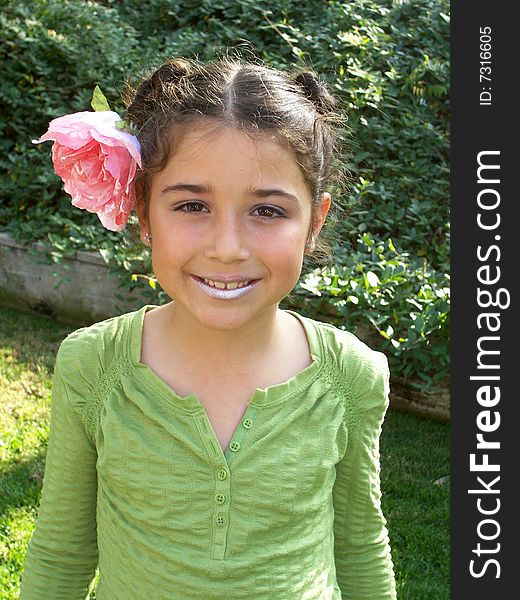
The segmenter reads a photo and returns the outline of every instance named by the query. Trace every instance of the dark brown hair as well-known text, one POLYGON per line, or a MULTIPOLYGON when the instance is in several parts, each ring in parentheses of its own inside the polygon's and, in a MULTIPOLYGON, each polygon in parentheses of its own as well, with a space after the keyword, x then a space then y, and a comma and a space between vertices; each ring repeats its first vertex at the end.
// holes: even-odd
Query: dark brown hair
MULTIPOLYGON (((320 206, 320 200, 329 180, 336 141, 334 126, 338 121, 334 98, 314 73, 307 71, 293 74, 234 58, 225 57, 213 62, 203 62, 185 58, 169 60, 142 81, 133 92, 130 87, 126 94, 127 120, 134 129, 141 145, 142 167, 137 176, 138 201, 146 216, 152 175, 164 167, 174 151, 172 140, 180 140, 184 130, 198 120, 209 118, 240 129, 249 135, 274 134, 279 142, 292 152, 301 168, 312 195, 313 218, 309 234, 320 206)), ((329 255, 327 244, 318 244, 317 253, 329 255)))

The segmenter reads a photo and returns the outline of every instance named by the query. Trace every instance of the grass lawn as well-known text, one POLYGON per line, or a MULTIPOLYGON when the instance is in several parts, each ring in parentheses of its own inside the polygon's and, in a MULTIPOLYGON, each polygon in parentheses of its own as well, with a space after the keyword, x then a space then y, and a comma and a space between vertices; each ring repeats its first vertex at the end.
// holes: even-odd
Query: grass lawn
MULTIPOLYGON (((42 317, 24 314, 16 310, 0 307, 0 592, 1 600, 13 600, 17 598, 27 543, 33 530, 42 480, 47 437, 52 373, 54 358, 60 342, 72 328, 42 317)), ((383 507, 388 521, 397 580, 399 600, 449 600, 449 484, 434 484, 437 480, 449 474, 449 425, 395 411, 389 411, 381 440, 383 507)))

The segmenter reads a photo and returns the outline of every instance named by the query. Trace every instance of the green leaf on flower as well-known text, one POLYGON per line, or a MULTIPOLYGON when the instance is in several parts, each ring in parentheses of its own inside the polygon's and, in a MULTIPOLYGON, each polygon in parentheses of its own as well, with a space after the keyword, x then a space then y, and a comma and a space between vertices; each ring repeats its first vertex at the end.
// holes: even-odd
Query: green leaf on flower
POLYGON ((91 105, 95 112, 99 112, 106 111, 110 111, 110 107, 108 102, 106 98, 99 87, 96 84, 93 94, 91 105))

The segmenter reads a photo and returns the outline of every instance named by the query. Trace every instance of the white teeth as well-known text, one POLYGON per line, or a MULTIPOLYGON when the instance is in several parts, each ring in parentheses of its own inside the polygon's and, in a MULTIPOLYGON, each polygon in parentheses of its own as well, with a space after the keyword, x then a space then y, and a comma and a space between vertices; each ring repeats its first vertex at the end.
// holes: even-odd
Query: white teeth
POLYGON ((260 280, 250 280, 239 282, 229 282, 227 285, 222 282, 217 282, 203 278, 195 278, 194 280, 204 293, 209 296, 218 300, 229 301, 243 297, 256 288, 260 280))
POLYGON ((231 282, 227 284, 223 282, 215 281, 204 278, 204 282, 215 288, 223 290, 224 289, 234 290, 245 286, 249 284, 249 281, 237 282, 231 282))

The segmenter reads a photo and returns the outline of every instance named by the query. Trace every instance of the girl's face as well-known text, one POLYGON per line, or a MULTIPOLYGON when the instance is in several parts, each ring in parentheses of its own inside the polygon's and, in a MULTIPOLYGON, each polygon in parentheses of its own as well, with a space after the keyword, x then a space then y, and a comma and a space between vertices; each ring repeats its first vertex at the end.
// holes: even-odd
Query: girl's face
MULTIPOLYGON (((257 317, 275 313, 279 303, 294 287, 299 277, 311 223, 311 196, 300 169, 292 155, 275 141, 268 139, 253 139, 237 129, 229 128, 217 130, 204 123, 184 134, 173 155, 164 168, 152 178, 148 218, 147 222, 140 216, 142 239, 147 232, 151 235, 152 261, 155 274, 161 286, 175 302, 177 316, 184 315, 211 329, 235 329, 252 323, 257 317)), ((330 195, 324 194, 321 212, 314 224, 315 236, 323 224, 330 204, 330 195)))

